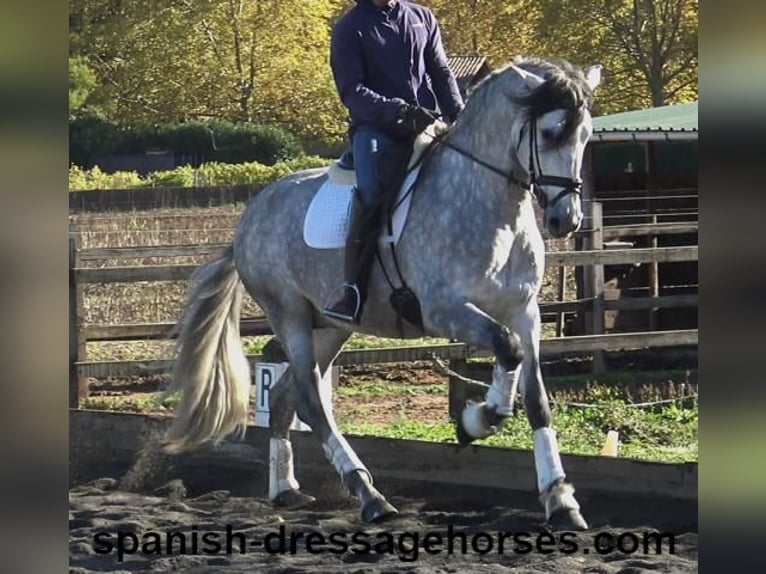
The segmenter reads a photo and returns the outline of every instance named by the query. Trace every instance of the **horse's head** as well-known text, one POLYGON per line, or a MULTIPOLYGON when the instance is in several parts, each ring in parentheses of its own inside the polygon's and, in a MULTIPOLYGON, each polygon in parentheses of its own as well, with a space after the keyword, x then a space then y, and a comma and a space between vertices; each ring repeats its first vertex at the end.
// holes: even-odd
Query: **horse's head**
POLYGON ((510 97, 522 113, 516 113, 511 132, 515 148, 515 161, 514 172, 526 174, 525 180, 529 182, 536 197, 544 212, 544 226, 553 237, 565 237, 579 228, 583 218, 580 195, 582 184, 580 175, 585 147, 592 133, 592 124, 589 108, 593 91, 600 82, 600 67, 593 67, 584 73, 565 63, 557 65, 537 59, 522 61, 509 67, 508 73, 516 73, 522 81, 514 83, 522 89, 510 97))

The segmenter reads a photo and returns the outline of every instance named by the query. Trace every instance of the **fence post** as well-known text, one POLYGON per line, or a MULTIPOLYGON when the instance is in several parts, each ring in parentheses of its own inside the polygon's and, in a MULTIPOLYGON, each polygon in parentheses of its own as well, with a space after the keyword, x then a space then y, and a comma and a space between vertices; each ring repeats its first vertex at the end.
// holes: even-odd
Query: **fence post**
MULTIPOLYGON (((588 265, 586 274, 590 290, 591 306, 587 328, 590 334, 601 335, 605 333, 604 290, 604 266, 600 264, 588 265)), ((592 229, 590 235, 588 249, 593 250, 603 250, 603 228, 602 203, 594 201, 591 205, 592 229)), ((606 371, 604 352, 599 350, 593 352, 593 363, 592 370, 595 375, 606 371)))
POLYGON ((79 233, 70 229, 69 238, 69 408, 80 408, 80 401, 88 397, 88 380, 78 374, 77 363, 86 359, 86 342, 82 328, 83 304, 82 287, 77 284, 75 269, 80 266, 80 258, 81 238, 79 233))
MULTIPOLYGON (((450 375, 448 383, 448 410, 449 418, 453 420, 459 420, 464 406, 468 397, 466 384, 450 375)), ((462 374, 466 371, 467 361, 464 359, 451 359, 449 362, 449 368, 454 372, 462 374)))
MULTIPOLYGON (((566 267, 562 265, 558 269, 558 285, 557 300, 560 302, 564 302, 565 296, 566 267)), ((560 312, 556 314, 556 337, 563 337, 564 332, 565 316, 564 312, 560 312)))
MULTIPOLYGON (((650 296, 654 298, 658 297, 660 292, 659 285, 659 265, 657 261, 653 261, 648 266, 648 276, 650 292, 650 296)), ((653 307, 649 309, 649 330, 653 331, 657 330, 658 307, 653 307)), ((649 234, 649 247, 655 249, 658 247, 658 237, 656 233, 649 234)), ((658 219, 656 214, 652 214, 652 223, 656 224, 658 219)))

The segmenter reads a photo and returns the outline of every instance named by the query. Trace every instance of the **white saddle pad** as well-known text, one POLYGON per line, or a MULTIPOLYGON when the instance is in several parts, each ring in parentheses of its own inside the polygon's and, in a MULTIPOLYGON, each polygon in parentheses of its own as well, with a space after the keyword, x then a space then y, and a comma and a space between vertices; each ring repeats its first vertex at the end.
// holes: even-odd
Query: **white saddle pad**
MULTIPOLYGON (((328 178, 315 195, 307 211, 304 222, 303 234, 304 240, 309 247, 320 249, 336 249, 345 247, 353 185, 340 184, 328 178)), ((404 227, 412 196, 412 193, 407 193, 414 183, 420 170, 419 166, 409 173, 399 191, 396 202, 398 206, 394 212, 392 219, 392 234, 388 235, 388 230, 384 228, 381 233, 380 244, 397 243, 404 227)))

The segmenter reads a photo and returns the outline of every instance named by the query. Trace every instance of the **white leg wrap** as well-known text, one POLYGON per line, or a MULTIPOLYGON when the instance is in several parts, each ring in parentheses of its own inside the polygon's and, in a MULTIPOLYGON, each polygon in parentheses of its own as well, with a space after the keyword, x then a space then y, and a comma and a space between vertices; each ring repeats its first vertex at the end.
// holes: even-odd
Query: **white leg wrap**
POLYGON ((336 432, 332 433, 327 441, 322 446, 326 456, 332 463, 338 473, 342 476, 355 470, 366 472, 372 484, 372 475, 366 467, 361 461, 343 436, 336 432))
POLYGON ((272 501, 281 493, 287 490, 299 490, 299 484, 294 476, 293 455, 290 441, 286 439, 274 438, 270 438, 270 446, 269 465, 270 469, 269 480, 269 497, 272 501))
POLYGON ((498 364, 495 364, 492 375, 492 383, 487 392, 486 399, 487 404, 491 406, 495 406, 497 414, 507 416, 512 414, 520 370, 519 366, 514 372, 510 373, 498 364))
POLYGON ((555 431, 549 427, 544 427, 533 431, 534 447, 534 454, 538 485, 538 490, 542 493, 547 488, 556 480, 565 477, 565 475, 561 461, 555 431))

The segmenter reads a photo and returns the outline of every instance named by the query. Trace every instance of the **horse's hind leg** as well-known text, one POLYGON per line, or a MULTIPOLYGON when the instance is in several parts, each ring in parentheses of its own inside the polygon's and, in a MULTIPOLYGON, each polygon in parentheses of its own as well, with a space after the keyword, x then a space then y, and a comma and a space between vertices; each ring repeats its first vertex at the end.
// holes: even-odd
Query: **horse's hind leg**
POLYGON ((513 329, 519 334, 524 351, 524 358, 521 365, 520 386, 523 396, 526 414, 533 431, 534 456, 541 503, 545 506, 546 518, 555 530, 584 530, 589 528, 580 511, 580 507, 575 499, 573 486, 565 481, 565 474, 560 456, 555 432, 552 427, 552 420, 548 398, 544 385, 540 368, 539 355, 540 319, 538 306, 533 303, 523 312, 514 317, 511 322, 513 329))
POLYGON ((294 475, 294 468, 292 447, 290 439, 290 427, 295 414, 295 382, 289 367, 282 376, 278 384, 271 389, 269 397, 269 406, 270 414, 269 423, 271 435, 269 449, 269 498, 274 505, 292 508, 299 508, 313 502, 315 498, 300 491, 300 486, 294 475))
MULTIPOLYGON (((362 504, 362 516, 365 521, 372 522, 383 520, 396 514, 397 510, 374 488, 372 476, 337 428, 332 411, 332 405, 321 396, 319 389, 322 374, 316 360, 311 325, 311 310, 307 301, 300 313, 282 313, 274 325, 274 329, 288 356, 296 390, 296 408, 298 416, 312 428, 313 434, 319 438, 326 456, 338 472, 345 487, 359 498, 362 504)), ((338 330, 329 330, 323 335, 320 351, 329 364, 349 335, 338 330)))
MULTIPOLYGON (((269 395, 270 423, 271 438, 270 443, 270 454, 269 497, 273 504, 297 509, 312 502, 316 499, 300 491, 300 486, 295 478, 292 448, 290 440, 290 428, 296 412, 296 383, 291 368, 288 367, 277 385, 273 387, 269 395)), ((334 329, 313 330, 314 350, 320 371, 324 375, 350 333, 334 329)))

